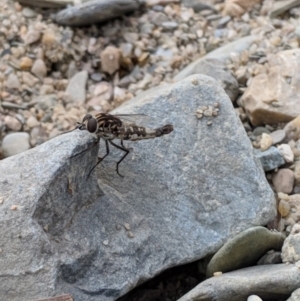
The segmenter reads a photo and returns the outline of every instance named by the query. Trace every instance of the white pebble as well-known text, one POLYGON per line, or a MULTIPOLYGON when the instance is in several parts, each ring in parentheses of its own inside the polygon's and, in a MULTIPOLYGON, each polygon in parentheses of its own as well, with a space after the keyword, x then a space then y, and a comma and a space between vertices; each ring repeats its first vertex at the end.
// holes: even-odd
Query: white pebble
POLYGON ((286 144, 282 144, 277 147, 280 152, 284 158, 287 163, 290 163, 294 161, 294 154, 290 146, 291 145, 286 144))

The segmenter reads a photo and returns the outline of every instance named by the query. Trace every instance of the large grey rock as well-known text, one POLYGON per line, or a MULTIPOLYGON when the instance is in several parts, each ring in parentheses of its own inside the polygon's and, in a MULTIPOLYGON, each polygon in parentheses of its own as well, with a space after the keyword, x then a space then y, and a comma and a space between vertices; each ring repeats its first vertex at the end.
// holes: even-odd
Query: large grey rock
POLYGON ((188 75, 199 74, 203 74, 211 77, 217 80, 226 92, 227 94, 234 103, 239 93, 239 85, 237 81, 230 71, 231 70, 226 70, 225 64, 220 59, 214 58, 207 58, 205 59, 201 59, 187 75, 184 70, 175 77, 176 80, 181 80, 188 75))
POLYGON ((214 273, 219 271, 226 272, 253 265, 255 265, 260 258, 268 251, 273 249, 277 251, 281 250, 285 237, 283 234, 276 232, 272 232, 261 226, 248 229, 242 232, 231 240, 227 241, 217 253, 212 258, 207 267, 207 277, 212 277, 214 273))
MULTIPOLYGON (((53 139, 33 149, 0 161, 0 263, 0 296, 11 301, 35 299, 54 295, 59 284, 68 272, 68 267, 62 258, 62 254, 69 252, 68 260, 81 267, 80 276, 85 271, 81 264, 90 259, 93 254, 93 246, 88 239, 82 237, 81 244, 74 245, 73 239, 64 235, 76 220, 92 208, 101 204, 94 201, 101 193, 94 176, 86 181, 86 170, 94 163, 97 152, 97 146, 83 156, 67 159, 72 155, 82 150, 93 142, 92 136, 82 132, 73 132, 53 139)), ((83 222, 81 235, 93 225, 88 225, 83 222)))
POLYGON ((229 301, 238 301, 247 300, 248 295, 258 295, 263 300, 284 300, 289 297, 290 294, 299 287, 300 279, 300 269, 293 264, 289 265, 283 264, 275 264, 277 265, 260 266, 256 266, 242 269, 237 271, 229 272, 219 276, 213 277, 201 283, 177 301, 229 301))
POLYGON ((126 176, 122 178, 115 173, 115 164, 122 154, 114 149, 97 169, 101 191, 95 183, 95 172, 88 181, 86 176, 95 160, 97 147, 71 160, 68 157, 94 141, 89 133, 76 131, 53 139, 32 150, 0 162, 0 196, 4 196, 4 202, 0 207, 1 212, 0 295, 6 294, 8 300, 17 301, 67 293, 72 294, 75 300, 92 301, 110 301, 115 300, 139 284, 168 268, 197 260, 217 251, 224 242, 238 233, 254 225, 265 224, 275 216, 275 201, 259 162, 254 157, 251 144, 240 122, 236 116, 230 100, 222 88, 211 78, 199 75, 188 78, 181 82, 149 91, 121 107, 119 111, 125 113, 143 112, 154 117, 154 121, 149 126, 160 126, 170 122, 174 124, 175 131, 161 138, 127 144, 134 149, 120 165, 120 173, 126 176), (199 120, 194 114, 197 108, 204 105, 211 105, 216 102, 221 103, 218 117, 204 117, 199 120), (209 119, 213 122, 211 126, 206 125, 209 119))

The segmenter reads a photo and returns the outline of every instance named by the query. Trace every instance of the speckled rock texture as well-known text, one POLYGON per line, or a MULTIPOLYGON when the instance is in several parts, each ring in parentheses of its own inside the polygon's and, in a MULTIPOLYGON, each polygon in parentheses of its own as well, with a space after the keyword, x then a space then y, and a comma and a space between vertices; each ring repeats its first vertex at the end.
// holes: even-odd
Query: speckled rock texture
MULTIPOLYGON (((91 301, 110 301, 115 300, 139 284, 153 277, 165 269, 200 259, 217 251, 229 238, 254 225, 264 225, 275 217, 275 201, 260 164, 253 154, 253 149, 226 93, 216 81, 204 75, 193 75, 180 82, 148 91, 118 108, 118 113, 143 113, 154 117, 148 127, 157 127, 171 122, 174 126, 174 131, 168 135, 151 140, 124 143, 133 150, 120 165, 120 172, 125 178, 118 177, 114 166, 123 154, 114 148, 88 180, 87 173, 96 161, 97 146, 74 158, 68 158, 94 143, 95 138, 86 131, 77 131, 57 137, 29 151, 0 161, 0 196, 3 200, 0 206, 0 252, 0 295, 12 301, 28 300, 68 293, 76 300, 91 301), (197 118, 194 111, 204 106, 212 106, 219 102, 218 116, 197 118), (96 182, 96 173, 98 177, 99 188, 96 182)), ((100 151, 106 151, 101 143, 100 151)))

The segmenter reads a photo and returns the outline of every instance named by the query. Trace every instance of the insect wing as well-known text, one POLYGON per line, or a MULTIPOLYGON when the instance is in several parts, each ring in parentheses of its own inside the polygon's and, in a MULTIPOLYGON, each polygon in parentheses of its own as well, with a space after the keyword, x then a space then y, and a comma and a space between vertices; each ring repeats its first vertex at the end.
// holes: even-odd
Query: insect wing
POLYGON ((144 114, 112 114, 117 117, 125 124, 131 125, 146 126, 154 119, 149 116, 144 114))

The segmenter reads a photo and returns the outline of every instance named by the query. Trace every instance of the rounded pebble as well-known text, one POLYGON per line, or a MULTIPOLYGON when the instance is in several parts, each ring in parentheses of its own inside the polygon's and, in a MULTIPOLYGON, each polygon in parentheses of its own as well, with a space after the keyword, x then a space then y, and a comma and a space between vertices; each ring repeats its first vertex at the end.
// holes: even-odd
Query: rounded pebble
POLYGON ((255 136, 259 136, 263 134, 263 133, 270 134, 270 132, 267 128, 260 126, 256 127, 253 131, 253 135, 255 136))
POLYGON ((294 154, 290 146, 291 145, 286 144, 282 144, 277 147, 280 152, 287 163, 290 163, 294 161, 294 154))
POLYGON ((273 145, 275 145, 282 142, 286 137, 286 132, 283 130, 277 130, 271 133, 270 134, 271 138, 272 136, 273 145))
POLYGON ((28 133, 22 132, 15 132, 17 133, 12 133, 5 136, 2 143, 2 149, 4 158, 5 158, 21 153, 30 149, 30 145, 29 140, 30 142, 30 137, 28 133))
POLYGON ((23 16, 27 18, 33 18, 37 16, 37 13, 33 10, 27 7, 24 7, 24 9, 22 11, 23 16))
POLYGON ((247 299, 247 301, 263 301, 259 296, 255 295, 250 295, 247 299))
POLYGON ((284 169, 279 169, 278 172, 273 174, 272 181, 273 184, 276 192, 281 192, 286 194, 290 194, 292 192, 294 183, 294 174, 292 170, 283 168, 284 169))
POLYGON ((22 127, 22 125, 18 119, 14 117, 7 115, 9 116, 5 116, 4 121, 7 127, 11 130, 16 131, 20 131, 22 127))
POLYGON ((278 207, 278 210, 282 217, 286 217, 289 214, 290 210, 290 205, 287 201, 283 200, 280 200, 278 207))

